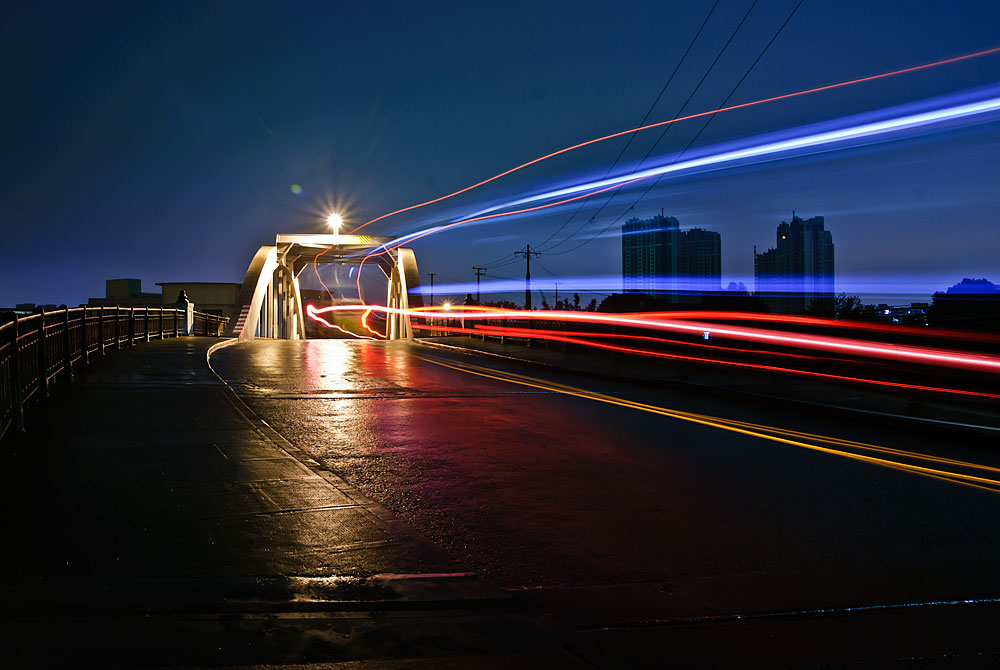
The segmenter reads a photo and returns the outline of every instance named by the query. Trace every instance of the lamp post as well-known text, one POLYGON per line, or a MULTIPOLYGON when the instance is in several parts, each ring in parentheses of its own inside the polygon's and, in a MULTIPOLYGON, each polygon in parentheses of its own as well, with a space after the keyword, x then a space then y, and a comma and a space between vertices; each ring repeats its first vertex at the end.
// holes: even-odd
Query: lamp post
POLYGON ((340 228, 343 223, 343 217, 338 213, 335 212, 328 215, 327 219, 327 223, 333 231, 334 241, 336 244, 340 228))

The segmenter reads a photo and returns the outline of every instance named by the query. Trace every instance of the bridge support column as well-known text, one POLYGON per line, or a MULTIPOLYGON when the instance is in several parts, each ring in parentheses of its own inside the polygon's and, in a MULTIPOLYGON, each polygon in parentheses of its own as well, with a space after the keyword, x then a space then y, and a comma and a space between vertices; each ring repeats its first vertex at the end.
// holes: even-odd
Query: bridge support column
MULTIPOLYGON (((399 248, 389 278, 387 293, 387 306, 391 309, 409 310, 411 306, 409 288, 419 285, 419 278, 414 252, 409 248, 399 248)), ((390 312, 386 314, 387 321, 386 338, 390 340, 413 338, 412 320, 408 314, 394 314, 390 312)), ((422 301, 419 296, 414 296, 412 307, 418 307, 422 306, 422 301)))

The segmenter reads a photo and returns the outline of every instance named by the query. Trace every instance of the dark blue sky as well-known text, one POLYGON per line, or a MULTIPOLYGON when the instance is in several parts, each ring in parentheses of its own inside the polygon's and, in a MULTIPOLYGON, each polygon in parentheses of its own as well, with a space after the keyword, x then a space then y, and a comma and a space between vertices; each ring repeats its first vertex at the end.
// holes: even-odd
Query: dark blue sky
MULTIPOLYGON (((78 303, 102 294, 106 277, 140 277, 148 291, 156 281, 241 281, 253 251, 279 232, 320 231, 316 212, 330 199, 345 204, 352 223, 465 186, 544 152, 639 123, 713 3, 645 3, 226 3, 23 3, 0 8, 0 53, 6 77, 0 171, 0 302, 78 303)), ((911 141, 672 183, 656 190, 633 211, 646 216, 664 208, 685 226, 702 226, 722 232, 724 281, 752 277, 752 246, 773 243, 775 225, 794 209, 804 216, 824 215, 837 243, 837 276, 928 277, 927 286, 975 275, 1000 280, 997 167, 1000 157, 1000 123, 996 121, 911 141)), ((739 102, 999 46, 1000 2, 806 1, 731 101, 739 102)), ((1000 82, 1000 54, 948 67, 719 116, 697 141, 702 145, 762 134, 1000 82)), ((429 238, 415 246, 422 271, 461 281, 472 278, 471 268, 543 239, 568 217, 564 212, 429 238)), ((617 141, 544 164, 445 208, 392 219, 374 230, 387 234, 415 223, 584 173, 601 175, 624 144, 617 141)), ((761 0, 686 111, 718 106, 795 4, 795 0, 761 0)), ((752 2, 724 0, 650 119, 669 119, 688 96, 752 2)), ((619 273, 618 240, 600 239, 573 253, 541 258, 542 267, 561 275, 619 273)), ((670 130, 653 155, 680 150, 700 126, 690 124, 670 130)), ((599 216, 598 227, 618 216, 640 192, 623 193, 599 216)), ((660 134, 654 130, 634 141, 625 159, 639 159, 660 134)), ((493 270, 499 276, 517 276, 519 265, 493 270)))

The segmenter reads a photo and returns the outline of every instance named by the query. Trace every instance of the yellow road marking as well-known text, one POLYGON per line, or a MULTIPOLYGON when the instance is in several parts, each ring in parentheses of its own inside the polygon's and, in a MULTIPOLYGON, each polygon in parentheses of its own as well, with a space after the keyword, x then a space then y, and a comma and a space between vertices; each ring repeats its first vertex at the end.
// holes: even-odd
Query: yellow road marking
POLYGON ((415 355, 420 360, 469 374, 633 409, 712 427, 749 436, 838 456, 849 459, 993 492, 1000 493, 1000 480, 916 465, 840 450, 800 441, 806 439, 824 443, 967 468, 1000 473, 999 468, 847 440, 823 436, 660 407, 614 397, 592 391, 516 373, 495 370, 467 363, 445 363, 436 359, 415 355))

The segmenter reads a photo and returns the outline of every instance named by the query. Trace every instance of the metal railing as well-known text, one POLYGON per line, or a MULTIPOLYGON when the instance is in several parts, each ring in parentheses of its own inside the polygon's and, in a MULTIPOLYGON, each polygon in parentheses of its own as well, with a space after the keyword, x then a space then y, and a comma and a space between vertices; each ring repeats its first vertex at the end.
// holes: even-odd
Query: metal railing
MULTIPOLYGON (((28 406, 49 396, 51 385, 60 379, 71 381, 76 370, 90 363, 92 356, 102 356, 110 349, 118 349, 153 340, 178 337, 186 334, 185 310, 168 307, 101 307, 71 308, 38 313, 0 323, 0 440, 12 429, 24 433, 24 412, 28 406)), ((228 318, 195 311, 192 327, 192 335, 219 336, 224 334, 228 318)))

